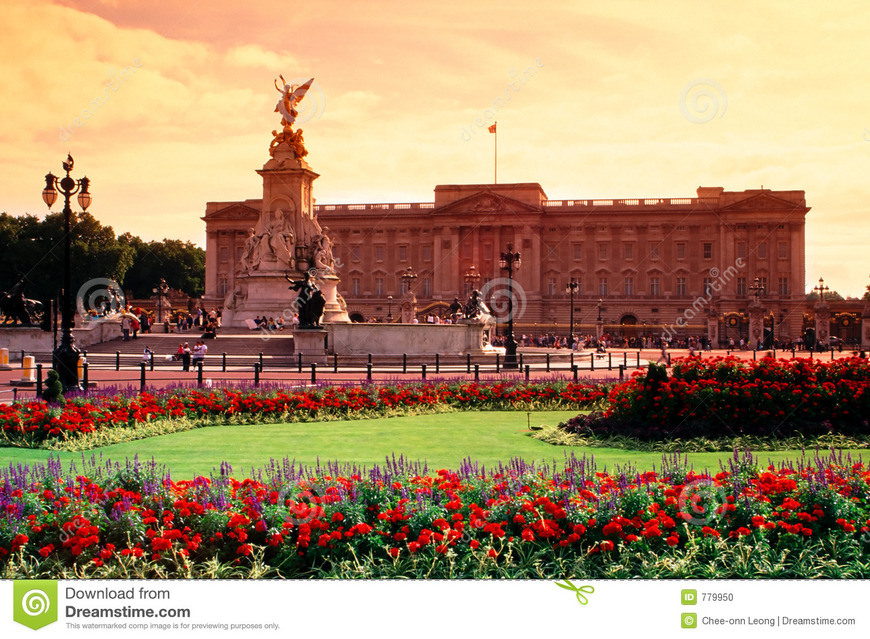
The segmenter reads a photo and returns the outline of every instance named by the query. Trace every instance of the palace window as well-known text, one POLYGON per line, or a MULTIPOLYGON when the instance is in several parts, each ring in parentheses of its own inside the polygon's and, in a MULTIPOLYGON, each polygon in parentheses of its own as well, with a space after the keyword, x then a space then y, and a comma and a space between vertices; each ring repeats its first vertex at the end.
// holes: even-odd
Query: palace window
POLYGON ((659 243, 650 243, 649 248, 649 255, 651 260, 659 260, 659 243))
POLYGON ((788 286, 788 277, 779 277, 778 284, 778 292, 780 297, 785 297, 789 295, 788 286))
POLYGON ((485 242, 483 245, 483 260, 493 260, 493 244, 490 242, 485 242))
POLYGON ((624 261, 633 261, 634 257, 634 245, 626 242, 623 246, 624 261))
POLYGON ((425 263, 431 261, 432 257, 432 246, 427 244, 421 247, 422 259, 425 263))
POLYGON ((599 297, 606 297, 608 294, 608 279, 605 275, 605 277, 599 277, 599 297))
POLYGON ((573 257, 574 261, 582 261, 582 244, 576 243, 573 246, 573 257))
POLYGON ((708 277, 703 277, 703 289, 704 295, 709 297, 711 293, 712 289, 712 278, 708 277))
POLYGON ((736 294, 739 296, 747 296, 747 281, 746 277, 737 277, 737 287, 736 294))
POLYGON ((357 262, 361 260, 361 245, 353 245, 351 248, 351 257, 352 261, 357 262))
POLYGON ((676 294, 679 296, 686 296, 686 277, 676 277, 676 294))
POLYGON ((228 292, 228 283, 227 278, 223 277, 219 279, 219 295, 226 296, 228 292))
POLYGON ((660 278, 656 276, 650 277, 650 296, 657 297, 661 295, 660 288, 660 278))
POLYGON ((351 287, 352 295, 356 297, 361 295, 361 282, 359 277, 354 277, 351 281, 351 287))
POLYGON ((626 277, 624 281, 624 292, 625 296, 634 296, 634 286, 633 277, 626 277))
POLYGON ((676 260, 685 260, 686 256, 686 246, 685 242, 677 242, 676 245, 676 260))
POLYGON ((599 244, 598 246, 599 260, 602 261, 607 261, 607 244, 599 244))
POLYGON ((737 243, 736 248, 736 252, 737 258, 746 258, 746 242, 741 241, 737 243))
POLYGON ((405 245, 399 245, 398 250, 398 260, 401 262, 407 262, 407 251, 408 247, 405 245))
POLYGON ((375 295, 382 296, 384 289, 384 281, 382 277, 376 277, 375 280, 375 295))
POLYGON ((703 259, 707 260, 711 260, 713 257, 713 242, 703 242, 703 259))
POLYGON ((423 277, 421 285, 421 296, 425 298, 431 297, 432 291, 432 281, 430 277, 423 277))
POLYGON ((548 278, 547 283, 547 287, 548 295, 552 296, 557 294, 557 284, 555 278, 548 278))
POLYGON ((767 242, 761 242, 757 248, 757 252, 758 258, 763 259, 767 258, 767 242))
POLYGON ((229 258, 229 251, 228 247, 224 246, 223 246, 221 247, 220 248, 220 261, 223 263, 228 262, 229 258))
POLYGON ((780 241, 778 244, 778 255, 779 259, 788 259, 788 243, 784 241, 780 241))
POLYGON ((547 248, 547 259, 551 261, 557 260, 558 256, 557 247, 549 245, 545 248, 547 248))
POLYGON ((384 245, 375 245, 375 260, 381 263, 384 259, 384 245))

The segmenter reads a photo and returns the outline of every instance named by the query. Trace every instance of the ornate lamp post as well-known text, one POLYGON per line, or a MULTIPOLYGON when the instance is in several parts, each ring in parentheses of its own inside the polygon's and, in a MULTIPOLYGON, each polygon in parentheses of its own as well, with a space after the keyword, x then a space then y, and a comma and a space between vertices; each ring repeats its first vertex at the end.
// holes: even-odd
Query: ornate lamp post
POLYGON ((76 180, 70 177, 74 164, 73 158, 68 154, 67 160, 61 164, 67 176, 59 178, 50 173, 45 176, 46 185, 42 194, 43 199, 50 210, 56 200, 59 190, 64 198, 64 207, 63 211, 65 227, 64 242, 64 282, 62 294, 61 320, 61 344, 53 351, 52 366, 57 372, 65 390, 79 388, 78 365, 80 351, 75 347, 72 332, 71 285, 71 235, 70 231, 72 211, 70 207, 70 198, 78 193, 78 202, 83 210, 87 210, 92 200, 89 190, 89 179, 86 177, 76 180))
POLYGON ((818 286, 814 287, 813 290, 819 293, 819 298, 820 303, 824 303, 824 294, 830 290, 824 283, 824 279, 820 277, 818 286))
POLYGON ((481 279, 480 273, 477 272, 476 268, 473 264, 464 274, 465 290, 465 294, 470 295, 472 291, 477 288, 477 282, 481 279))
POLYGON ((391 303, 392 305, 393 296, 392 295, 388 295, 387 297, 388 301, 388 312, 387 319, 389 322, 392 318, 391 311, 391 303))
POLYGON ((400 277, 403 283, 403 293, 407 294, 411 292, 413 283, 417 279, 418 275, 412 271, 413 270, 411 266, 408 266, 400 277))
POLYGON ((570 282, 566 284, 566 290, 570 295, 570 323, 568 343, 568 348, 573 348, 574 342, 574 296, 577 292, 579 288, 579 285, 574 278, 571 278, 570 282))
POLYGON ((760 279, 756 277, 753 285, 748 287, 748 290, 754 298, 754 301, 757 305, 760 301, 760 296, 764 294, 765 290, 764 286, 760 283, 760 279))
POLYGON ((516 355, 517 351, 517 343, 514 336, 513 315, 513 275, 514 271, 519 269, 521 264, 521 257, 519 252, 514 252, 512 244, 508 242, 507 251, 500 253, 499 265, 502 270, 506 270, 508 274, 508 318, 507 337, 505 345, 506 351, 504 366, 505 369, 514 369, 518 368, 518 364, 516 355))
POLYGON ((158 286, 152 289, 152 292, 157 295, 158 305, 157 323, 162 324, 164 320, 163 313, 163 302, 169 291, 169 287, 166 283, 165 278, 161 278, 158 286))

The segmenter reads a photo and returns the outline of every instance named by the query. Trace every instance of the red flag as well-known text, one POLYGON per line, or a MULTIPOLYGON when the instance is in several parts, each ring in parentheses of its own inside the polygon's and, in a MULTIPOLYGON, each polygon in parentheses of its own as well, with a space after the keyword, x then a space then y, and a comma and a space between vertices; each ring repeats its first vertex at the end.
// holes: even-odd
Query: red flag
POLYGON ((494 124, 488 127, 488 131, 493 134, 497 132, 496 131, 497 123, 494 123, 494 124))

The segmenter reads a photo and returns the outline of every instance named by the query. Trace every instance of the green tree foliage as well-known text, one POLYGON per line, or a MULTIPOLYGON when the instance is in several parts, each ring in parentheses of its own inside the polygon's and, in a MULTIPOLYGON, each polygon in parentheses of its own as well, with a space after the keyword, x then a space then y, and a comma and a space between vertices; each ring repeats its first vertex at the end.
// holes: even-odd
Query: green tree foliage
MULTIPOLYGON (((72 215, 71 225, 72 290, 73 296, 86 281, 97 278, 108 278, 118 282, 135 297, 151 297, 152 289, 163 276, 171 288, 179 289, 191 296, 200 296, 204 289, 205 252, 189 242, 174 240, 147 243, 128 233, 116 237, 112 227, 104 226, 88 212, 72 215)), ((20 279, 25 278, 25 294, 30 298, 48 300, 58 296, 63 280, 64 220, 63 213, 50 213, 42 220, 30 214, 15 216, 0 212, 0 290, 8 290, 20 279)))
POLYGON ((193 297, 201 296, 204 291, 205 261, 205 251, 188 242, 165 239, 161 242, 144 242, 139 238, 125 233, 118 239, 131 247, 134 252, 133 263, 123 280, 123 288, 135 298, 147 298, 153 296, 153 290, 159 282, 161 278, 165 278, 167 285, 173 289, 178 289, 193 297))
MULTIPOLYGON (((845 299, 843 296, 836 291, 825 291, 825 300, 832 301, 841 301, 845 299)), ((819 295, 817 292, 813 292, 806 295, 806 301, 819 301, 819 295)))

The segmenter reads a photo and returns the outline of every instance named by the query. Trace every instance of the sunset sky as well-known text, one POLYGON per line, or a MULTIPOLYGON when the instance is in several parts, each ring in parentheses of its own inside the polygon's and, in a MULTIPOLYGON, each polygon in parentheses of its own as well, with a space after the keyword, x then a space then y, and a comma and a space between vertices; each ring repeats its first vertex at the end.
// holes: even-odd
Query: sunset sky
POLYGON ((432 201, 436 184, 487 183, 493 179, 493 139, 485 127, 499 121, 499 182, 539 182, 551 199, 693 197, 698 186, 805 190, 810 212, 807 219, 807 285, 821 277, 843 295, 861 295, 870 281, 870 37, 870 19, 865 2, 719 2, 686 0, 579 2, 499 0, 423 2, 393 0, 292 2, 67 0, 0 1, 5 21, 0 67, 5 88, 0 121, 0 212, 44 214, 43 175, 59 172, 68 151, 75 157, 75 178, 86 174, 92 181, 92 214, 119 233, 128 231, 147 239, 179 238, 203 245, 205 202, 261 197, 261 178, 254 172, 267 161, 271 131, 279 126, 273 82, 281 73, 289 81, 317 78, 302 106, 301 116, 318 203, 432 201), (495 113, 492 103, 509 96, 495 113), (517 82, 529 66, 536 72, 517 82))

